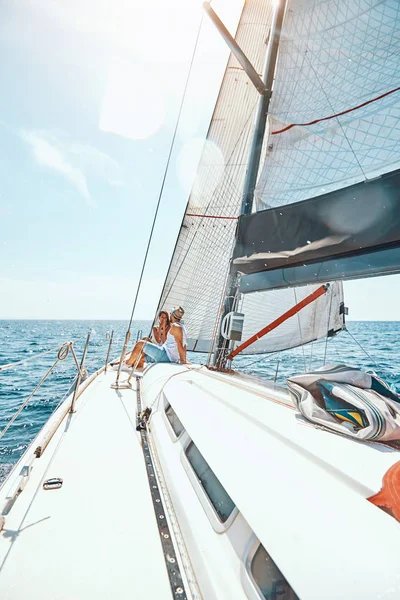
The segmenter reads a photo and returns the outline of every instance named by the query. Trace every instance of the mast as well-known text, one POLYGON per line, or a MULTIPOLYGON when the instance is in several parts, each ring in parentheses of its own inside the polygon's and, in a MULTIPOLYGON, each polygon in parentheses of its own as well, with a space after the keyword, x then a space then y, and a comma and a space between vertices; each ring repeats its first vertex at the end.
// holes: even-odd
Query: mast
MULTIPOLYGON (((281 31, 286 5, 286 0, 276 0, 274 13, 267 48, 262 80, 264 89, 259 86, 250 74, 254 70, 250 62, 227 31, 208 3, 203 3, 206 11, 236 57, 242 65, 260 94, 255 121, 253 135, 249 155, 248 166, 244 183, 240 215, 251 214, 253 205, 255 188, 257 180, 269 106, 272 94, 272 87, 276 64, 281 31)), ((231 259, 229 275, 225 295, 225 300, 220 323, 231 312, 235 309, 237 295, 239 284, 231 259)), ((223 368, 229 349, 223 349, 225 339, 219 332, 214 362, 217 368, 223 368)), ((236 233, 234 248, 238 242, 236 233)))

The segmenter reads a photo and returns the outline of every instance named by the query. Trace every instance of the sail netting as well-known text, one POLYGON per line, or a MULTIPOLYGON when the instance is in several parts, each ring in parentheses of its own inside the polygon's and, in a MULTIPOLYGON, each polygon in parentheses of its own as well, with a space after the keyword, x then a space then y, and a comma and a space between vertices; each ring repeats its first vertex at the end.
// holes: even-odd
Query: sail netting
MULTIPOLYGON (((231 55, 228 62, 195 180, 160 302, 159 308, 171 309, 175 305, 182 305, 185 310, 185 325, 189 336, 188 348, 208 352, 219 314, 222 296, 226 282, 241 202, 242 192, 255 113, 259 95, 236 59, 231 55)), ((236 40, 259 74, 262 71, 266 50, 266 43, 272 19, 273 9, 273 0, 252 0, 245 3, 236 34, 236 40)))
MULTIPOLYGON (((176 304, 185 308, 185 324, 188 334, 188 349, 203 352, 212 349, 220 317, 221 307, 233 249, 255 116, 259 95, 236 59, 231 55, 227 66, 200 163, 160 302, 159 307, 169 310, 176 304)), ((328 292, 264 338, 246 349, 245 354, 272 352, 298 346, 340 330, 343 326, 343 316, 341 309, 343 298, 341 283, 332 285, 328 292)), ((270 32, 275 0, 249 0, 245 3, 238 27, 236 40, 257 71, 261 74, 266 53, 266 42, 270 32)), ((249 337, 314 291, 318 286, 262 292, 241 298, 242 309, 245 314, 243 340, 249 337)))
POLYGON ((264 164, 256 192, 257 210, 289 204, 322 195, 360 182, 369 180, 400 168, 400 23, 400 1, 393 0, 288 0, 270 109, 268 142, 264 164), (282 131, 291 124, 302 124, 332 116, 342 112, 346 114, 307 126, 298 126, 282 131), (352 110, 367 102, 365 106, 352 110))

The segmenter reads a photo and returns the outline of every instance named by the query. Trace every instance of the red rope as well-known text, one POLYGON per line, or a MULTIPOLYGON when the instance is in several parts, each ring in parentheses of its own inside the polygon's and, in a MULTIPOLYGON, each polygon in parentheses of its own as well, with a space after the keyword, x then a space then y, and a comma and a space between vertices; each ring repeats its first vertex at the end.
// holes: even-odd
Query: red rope
POLYGON ((272 135, 280 134, 296 126, 302 127, 311 125, 338 117, 344 115, 361 108, 383 98, 400 90, 400 86, 373 99, 367 101, 359 105, 336 114, 327 117, 314 120, 307 123, 294 123, 289 125, 282 129, 272 132, 272 135))
POLYGON ((239 217, 227 216, 215 216, 211 215, 193 214, 187 213, 186 216, 191 217, 211 218, 214 219, 220 219, 237 220, 238 218, 239 217))

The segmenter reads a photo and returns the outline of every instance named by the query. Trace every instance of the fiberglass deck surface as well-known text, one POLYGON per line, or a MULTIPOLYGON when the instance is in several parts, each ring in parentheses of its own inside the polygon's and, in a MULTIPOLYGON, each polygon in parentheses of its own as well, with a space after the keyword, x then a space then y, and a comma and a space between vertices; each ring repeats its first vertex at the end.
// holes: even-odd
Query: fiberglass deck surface
POLYGON ((135 426, 136 392, 132 390, 114 390, 109 387, 117 375, 112 372, 98 376, 79 399, 76 412, 71 419, 65 419, 41 458, 35 461, 29 481, 5 519, 5 525, 0 537, 0 597, 4 600, 36 600, 125 599, 172 598, 149 490, 140 441, 135 426), (63 478, 62 489, 44 491, 42 483, 52 477, 63 478))

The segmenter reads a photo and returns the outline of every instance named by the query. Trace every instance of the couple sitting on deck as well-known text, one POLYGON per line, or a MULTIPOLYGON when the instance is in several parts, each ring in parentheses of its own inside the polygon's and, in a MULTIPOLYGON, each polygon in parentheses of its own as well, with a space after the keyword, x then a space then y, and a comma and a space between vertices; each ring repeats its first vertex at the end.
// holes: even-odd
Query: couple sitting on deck
POLYGON ((133 350, 125 361, 125 364, 130 367, 142 368, 145 362, 168 362, 186 364, 186 349, 187 341, 185 328, 181 320, 184 314, 183 308, 179 306, 171 310, 170 317, 166 311, 160 311, 159 316, 159 327, 153 327, 153 335, 157 344, 151 342, 147 339, 137 342, 133 350))

